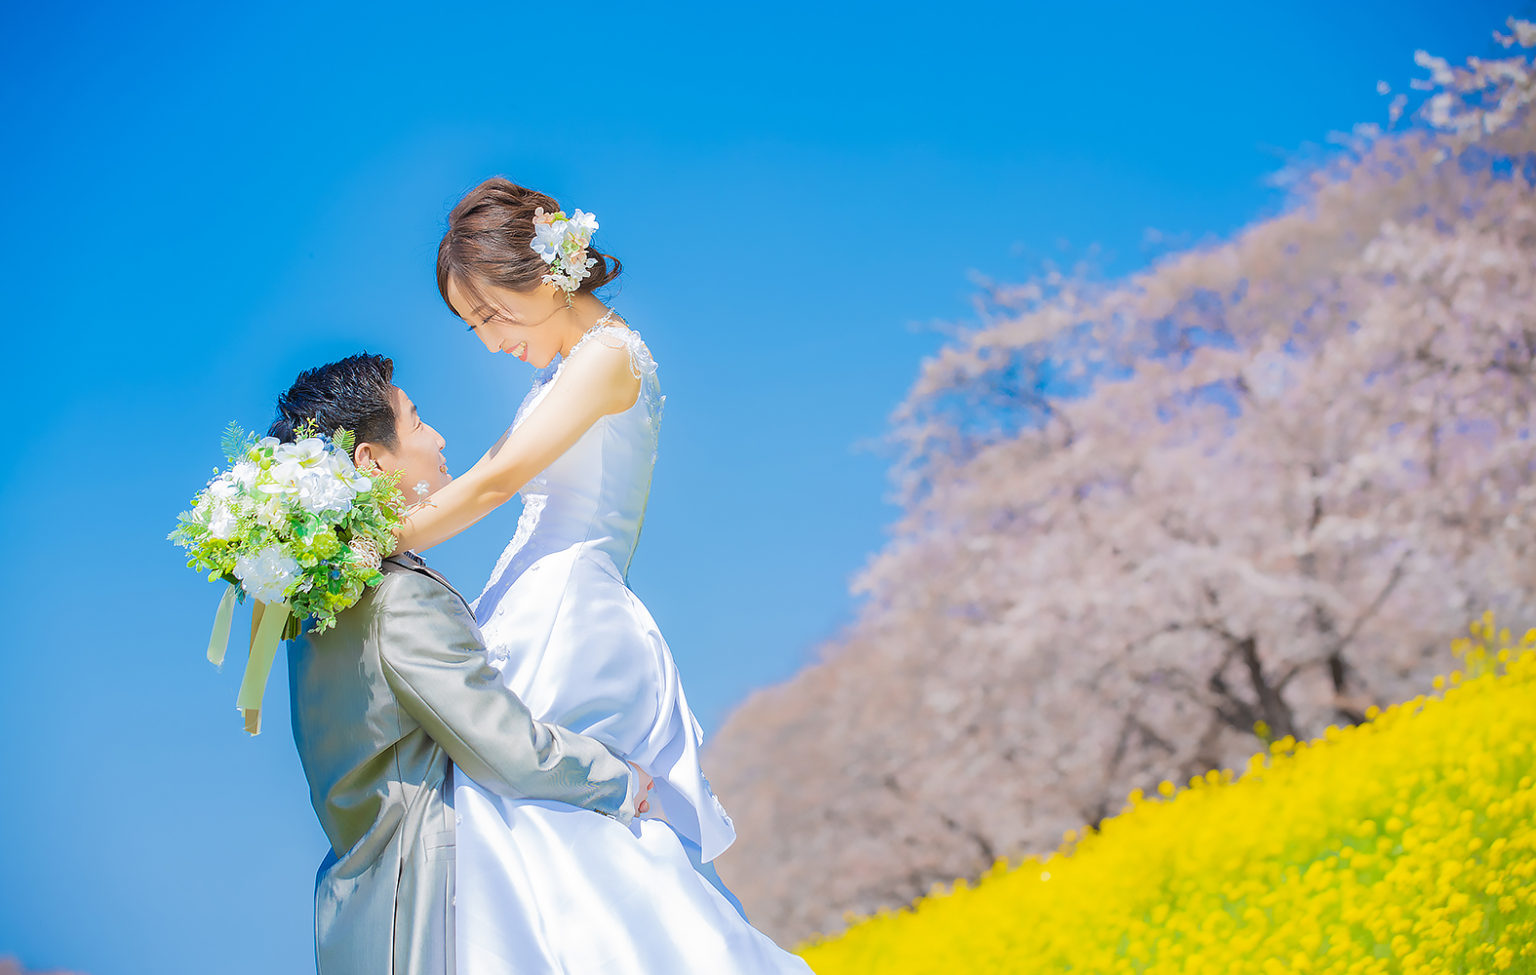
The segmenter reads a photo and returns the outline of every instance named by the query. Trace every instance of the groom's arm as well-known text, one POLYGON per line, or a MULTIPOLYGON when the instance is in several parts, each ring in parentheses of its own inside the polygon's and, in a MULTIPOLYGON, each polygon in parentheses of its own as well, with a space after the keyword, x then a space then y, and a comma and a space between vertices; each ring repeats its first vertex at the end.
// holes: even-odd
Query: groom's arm
POLYGON ((374 597, 379 608, 373 627, 385 678, 403 707, 470 777, 496 791, 520 797, 554 800, 583 806, 626 821, 633 816, 631 767, 597 740, 532 718, 523 701, 503 684, 497 671, 488 665, 478 630, 458 595, 426 576, 413 572, 390 573, 374 597))

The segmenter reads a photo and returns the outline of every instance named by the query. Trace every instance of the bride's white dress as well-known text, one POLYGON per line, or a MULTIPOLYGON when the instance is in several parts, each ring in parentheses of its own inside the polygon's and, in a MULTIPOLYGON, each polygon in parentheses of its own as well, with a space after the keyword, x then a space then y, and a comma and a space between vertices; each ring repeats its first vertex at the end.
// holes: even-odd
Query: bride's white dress
POLYGON ((512 424, 515 430, 558 379, 561 368, 588 340, 626 346, 642 384, 635 405, 600 419, 569 450, 523 488, 523 516, 474 608, 493 664, 535 716, 597 738, 649 772, 655 780, 651 814, 628 825, 563 803, 502 797, 455 770, 457 833, 455 944, 458 975, 616 974, 655 975, 810 972, 805 963, 750 926, 689 857, 710 861, 734 840, 734 829, 699 767, 701 730, 686 700, 672 656, 652 617, 627 586, 628 568, 640 535, 656 455, 662 406, 655 362, 637 332, 617 325, 597 325, 556 365, 539 371, 512 424))

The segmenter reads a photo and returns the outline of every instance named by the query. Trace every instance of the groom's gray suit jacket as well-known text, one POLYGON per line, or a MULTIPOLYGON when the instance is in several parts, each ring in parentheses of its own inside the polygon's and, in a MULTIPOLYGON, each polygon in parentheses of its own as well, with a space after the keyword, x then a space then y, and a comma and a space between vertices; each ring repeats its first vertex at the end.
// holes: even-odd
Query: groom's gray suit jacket
POLYGON ((455 833, 450 761, 481 784, 505 794, 564 801, 627 820, 630 768, 598 741, 536 720, 486 662, 479 631, 464 599, 442 578, 409 553, 383 562, 384 580, 322 634, 305 633, 288 645, 293 733, 315 810, 332 847, 317 875, 315 897, 316 958, 319 975, 453 975, 453 908, 455 833))

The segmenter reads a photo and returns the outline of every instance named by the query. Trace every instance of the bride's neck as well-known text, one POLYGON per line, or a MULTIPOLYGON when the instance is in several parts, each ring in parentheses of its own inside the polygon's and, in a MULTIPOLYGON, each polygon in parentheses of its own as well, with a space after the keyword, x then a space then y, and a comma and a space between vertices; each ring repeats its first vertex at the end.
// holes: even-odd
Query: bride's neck
MULTIPOLYGON (((599 299, 587 292, 572 297, 572 309, 566 320, 570 323, 559 349, 562 358, 566 357, 572 348, 609 310, 599 299)), ((608 320, 615 324, 623 324, 616 316, 608 320)))

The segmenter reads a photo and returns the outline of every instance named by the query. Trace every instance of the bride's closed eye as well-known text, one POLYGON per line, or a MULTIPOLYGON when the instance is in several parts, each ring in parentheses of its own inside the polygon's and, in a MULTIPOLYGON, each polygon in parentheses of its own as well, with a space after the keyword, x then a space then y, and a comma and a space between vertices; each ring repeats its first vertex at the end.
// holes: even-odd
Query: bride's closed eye
MULTIPOLYGON (((519 319, 496 312, 492 312, 483 316, 478 324, 485 325, 494 321, 498 321, 504 324, 518 326, 523 324, 519 319)), ((471 323, 467 326, 470 331, 477 327, 476 323, 471 323)))

